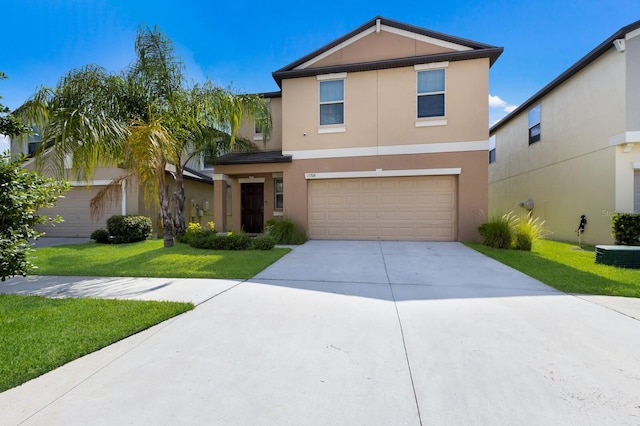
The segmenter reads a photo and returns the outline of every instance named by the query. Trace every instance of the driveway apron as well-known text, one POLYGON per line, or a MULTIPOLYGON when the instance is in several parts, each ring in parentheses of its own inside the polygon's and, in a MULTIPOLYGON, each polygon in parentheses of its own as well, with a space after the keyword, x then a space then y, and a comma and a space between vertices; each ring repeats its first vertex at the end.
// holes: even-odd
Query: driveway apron
POLYGON ((356 425, 440 424, 574 424, 640 424, 640 321, 585 299, 561 293, 457 243, 309 241, 251 279, 228 288, 190 312, 71 363, 15 389, 0 394, 0 424, 266 424, 356 425))

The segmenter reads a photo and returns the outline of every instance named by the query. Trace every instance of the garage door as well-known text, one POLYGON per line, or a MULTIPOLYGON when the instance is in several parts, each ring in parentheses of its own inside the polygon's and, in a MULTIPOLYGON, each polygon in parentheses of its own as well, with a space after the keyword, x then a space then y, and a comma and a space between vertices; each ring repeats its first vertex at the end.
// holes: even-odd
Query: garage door
POLYGON ((455 176, 414 176, 404 177, 330 179, 308 180, 309 235, 311 239, 399 240, 455 241, 456 237, 456 205, 457 193, 455 176))
POLYGON ((104 186, 95 186, 88 188, 83 186, 81 187, 73 187, 70 191, 65 194, 65 198, 58 200, 54 208, 41 210, 40 213, 49 216, 61 215, 64 219, 64 222, 53 225, 39 226, 36 228, 38 231, 45 232, 47 236, 56 237, 89 237, 94 230, 101 228, 106 228, 106 219, 113 215, 118 215, 122 213, 120 202, 113 203, 106 208, 104 213, 97 222, 91 220, 89 211, 90 201, 104 186))

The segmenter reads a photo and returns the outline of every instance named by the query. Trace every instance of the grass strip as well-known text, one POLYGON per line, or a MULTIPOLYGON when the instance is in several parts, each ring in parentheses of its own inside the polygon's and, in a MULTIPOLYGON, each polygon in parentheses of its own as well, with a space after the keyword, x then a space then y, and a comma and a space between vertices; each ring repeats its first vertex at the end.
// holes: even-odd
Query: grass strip
POLYGON ((95 351, 170 318, 194 308, 193 304, 187 303, 97 299, 51 299, 37 296, 7 295, 0 294, 0 392, 21 384, 73 360, 95 351))
POLYGON ((85 276, 142 277, 187 278, 243 279, 249 279, 289 252, 289 248, 276 248, 264 251, 260 250, 232 251, 195 249, 186 244, 176 243, 172 248, 163 248, 163 240, 148 240, 142 242, 112 245, 94 243, 94 242, 36 249, 29 259, 38 267, 30 274, 41 275, 85 276))
POLYGON ((608 265, 596 264, 594 260, 595 255, 593 246, 584 245, 580 247, 572 243, 544 240, 540 240, 534 243, 532 252, 515 250, 493 249, 477 243, 467 243, 466 245, 488 256, 543 282, 548 285, 564 292, 573 293, 634 297, 640 297, 640 270, 620 268, 608 265))

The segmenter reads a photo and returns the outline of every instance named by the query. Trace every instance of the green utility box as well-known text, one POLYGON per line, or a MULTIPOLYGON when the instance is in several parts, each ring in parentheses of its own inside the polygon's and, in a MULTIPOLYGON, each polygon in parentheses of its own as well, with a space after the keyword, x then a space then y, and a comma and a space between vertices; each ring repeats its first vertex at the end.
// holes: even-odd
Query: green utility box
POLYGON ((595 252, 595 263, 610 265, 618 267, 627 268, 640 269, 640 246, 601 245, 597 245, 595 252))

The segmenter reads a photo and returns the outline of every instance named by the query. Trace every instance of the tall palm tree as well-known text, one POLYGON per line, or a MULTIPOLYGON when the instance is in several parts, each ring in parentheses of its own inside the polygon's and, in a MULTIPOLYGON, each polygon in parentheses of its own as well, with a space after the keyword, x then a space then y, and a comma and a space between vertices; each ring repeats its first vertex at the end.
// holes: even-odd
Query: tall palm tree
POLYGON ((255 117, 268 134, 271 124, 265 100, 255 95, 236 95, 231 90, 218 87, 209 82, 186 89, 184 66, 175 56, 172 41, 157 28, 141 27, 138 31, 135 44, 136 60, 131 67, 116 76, 93 64, 71 71, 61 79, 55 89, 42 87, 15 113, 27 124, 40 129, 42 142, 36 152, 36 165, 41 168, 45 163, 59 176, 63 176, 65 160, 71 156, 75 177, 80 180, 90 180, 98 166, 124 167, 129 171, 127 175, 113 182, 93 199, 91 205, 93 213, 101 213, 105 202, 114 199, 113 192, 120 191, 120 180, 134 177, 142 185, 147 205, 159 205, 165 248, 173 245, 173 234, 181 235, 185 230, 183 172, 188 160, 205 152, 217 152, 234 147, 237 128, 244 117, 255 117), (176 183, 176 221, 172 216, 170 207, 171 195, 165 172, 169 169, 176 183))

